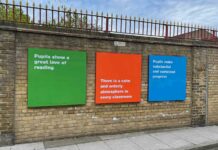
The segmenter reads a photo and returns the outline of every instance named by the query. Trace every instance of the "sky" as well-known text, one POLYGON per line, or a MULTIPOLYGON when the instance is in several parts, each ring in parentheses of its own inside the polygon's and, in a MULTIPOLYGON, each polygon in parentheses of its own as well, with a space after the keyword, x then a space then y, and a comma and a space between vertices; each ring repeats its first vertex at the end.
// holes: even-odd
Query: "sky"
MULTIPOLYGON (((69 8, 74 9, 81 10, 79 9, 86 10, 96 12, 101 12, 116 15, 130 16, 135 17, 139 17, 147 19, 159 20, 163 21, 164 20, 175 22, 174 21, 181 23, 201 25, 205 27, 218 27, 218 18, 217 20, 218 10, 217 8, 218 4, 218 0, 28 0, 30 4, 31 3, 35 2, 36 6, 37 5, 42 2, 42 6, 46 4, 50 6, 53 5, 56 7, 59 5, 63 5, 69 8)), ((19 0, 15 0, 16 3, 19 3, 19 0)), ((24 4, 27 0, 22 0, 24 4)), ((3 2, 7 0, 1 0, 3 2)), ((9 0, 10 3, 13 0, 9 0)))

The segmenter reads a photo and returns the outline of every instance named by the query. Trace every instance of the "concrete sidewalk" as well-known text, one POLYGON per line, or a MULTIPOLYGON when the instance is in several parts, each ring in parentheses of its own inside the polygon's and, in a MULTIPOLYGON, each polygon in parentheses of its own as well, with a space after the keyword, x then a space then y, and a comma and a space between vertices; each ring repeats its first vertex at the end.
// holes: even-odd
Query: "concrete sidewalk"
POLYGON ((0 150, 172 150, 195 149, 211 149, 204 147, 209 145, 218 146, 218 126, 207 126, 209 127, 186 128, 173 129, 169 130, 150 131, 129 133, 113 135, 97 136, 78 138, 72 138, 60 140, 42 142, 25 144, 18 144, 13 146, 1 147, 0 146, 0 150))

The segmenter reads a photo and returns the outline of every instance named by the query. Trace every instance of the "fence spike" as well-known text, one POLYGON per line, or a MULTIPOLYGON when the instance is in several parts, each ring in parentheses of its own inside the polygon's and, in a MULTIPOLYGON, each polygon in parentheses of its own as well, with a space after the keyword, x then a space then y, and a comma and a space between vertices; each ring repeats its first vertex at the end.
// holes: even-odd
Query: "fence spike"
POLYGON ((194 25, 194 29, 196 32, 197 28, 197 25, 195 23, 194 25))
POLYGON ((213 27, 211 27, 211 31, 213 31, 213 27))
POLYGON ((171 22, 173 21, 170 21, 170 25, 171 27, 173 23, 171 22))
POLYGON ((6 4, 8 4, 8 0, 6 0, 6 4))
POLYGON ((217 28, 215 28, 215 38, 217 38, 217 28))
POLYGON ((22 6, 22 1, 20 0, 20 6, 22 6))

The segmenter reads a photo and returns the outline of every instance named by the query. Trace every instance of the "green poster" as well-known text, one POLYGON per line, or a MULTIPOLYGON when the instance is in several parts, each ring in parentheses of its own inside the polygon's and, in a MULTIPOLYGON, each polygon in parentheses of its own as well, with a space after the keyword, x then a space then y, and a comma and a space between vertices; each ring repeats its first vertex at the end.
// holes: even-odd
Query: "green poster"
POLYGON ((86 52, 76 51, 59 50, 38 48, 29 48, 28 51, 28 107, 54 106, 75 105, 86 104, 86 52))

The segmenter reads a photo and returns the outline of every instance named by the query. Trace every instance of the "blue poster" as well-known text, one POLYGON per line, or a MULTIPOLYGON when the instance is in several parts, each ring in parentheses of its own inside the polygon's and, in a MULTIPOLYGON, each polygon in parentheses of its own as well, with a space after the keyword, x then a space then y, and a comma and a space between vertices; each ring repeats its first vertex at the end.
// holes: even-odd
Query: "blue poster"
POLYGON ((178 101, 178 100, 182 101, 186 99, 186 68, 187 58, 184 56, 168 56, 154 55, 150 55, 149 58, 149 71, 148 92, 148 101, 152 102, 159 101, 178 101))

